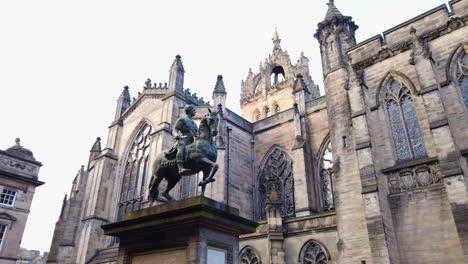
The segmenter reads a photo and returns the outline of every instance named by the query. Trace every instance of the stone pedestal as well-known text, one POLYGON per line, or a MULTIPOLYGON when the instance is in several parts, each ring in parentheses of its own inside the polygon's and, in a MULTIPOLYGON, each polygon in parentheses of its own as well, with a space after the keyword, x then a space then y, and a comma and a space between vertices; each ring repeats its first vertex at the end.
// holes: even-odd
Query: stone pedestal
POLYGON ((258 223, 246 219, 239 216, 239 210, 225 205, 205 197, 199 196, 182 200, 169 202, 164 204, 128 213, 124 216, 125 220, 101 226, 107 235, 120 238, 120 245, 118 259, 118 264, 148 264, 152 263, 165 264, 180 264, 184 263, 191 264, 238 264, 239 241, 238 237, 242 234, 255 232, 258 223))

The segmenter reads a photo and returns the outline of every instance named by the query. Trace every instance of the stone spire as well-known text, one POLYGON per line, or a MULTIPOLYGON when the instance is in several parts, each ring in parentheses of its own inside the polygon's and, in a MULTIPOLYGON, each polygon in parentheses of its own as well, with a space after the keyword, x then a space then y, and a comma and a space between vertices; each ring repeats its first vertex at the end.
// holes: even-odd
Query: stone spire
POLYGON ((274 35, 272 39, 274 46, 274 52, 277 51, 281 51, 281 45, 280 47, 281 40, 278 33, 277 28, 275 28, 275 30, 274 35))
POLYGON ((214 106, 220 108, 224 113, 224 109, 226 105, 226 95, 227 95, 225 87, 223 80, 223 76, 222 75, 218 75, 217 77, 217 81, 213 92, 213 98, 212 96, 214 106))
POLYGON ((181 60, 181 56, 180 55, 176 55, 175 59, 169 71, 170 72, 169 81, 169 87, 168 87, 170 91, 176 91, 183 92, 184 76, 185 71, 181 60))
POLYGON ((334 4, 334 0, 329 0, 329 2, 327 5, 329 6, 325 17, 324 21, 328 21, 333 19, 335 17, 343 17, 342 13, 340 12, 334 4))
POLYGON ((130 105, 131 104, 131 100, 129 92, 129 87, 127 86, 125 86, 122 92, 117 101, 117 106, 115 119, 119 119, 121 116, 130 105))

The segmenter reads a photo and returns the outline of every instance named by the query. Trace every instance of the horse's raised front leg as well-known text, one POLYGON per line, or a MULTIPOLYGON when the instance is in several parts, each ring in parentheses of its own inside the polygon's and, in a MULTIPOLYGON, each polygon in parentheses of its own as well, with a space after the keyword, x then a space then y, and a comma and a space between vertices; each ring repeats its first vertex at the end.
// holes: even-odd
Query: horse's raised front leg
MULTIPOLYGON (((200 184, 198 185, 203 187, 207 184, 215 181, 213 178, 218 169, 219 165, 206 158, 207 157, 200 159, 200 162, 204 168, 203 171, 203 181, 199 183, 200 184)), ((202 188, 202 192, 204 189, 205 188, 202 188)), ((204 194, 204 192, 201 193, 204 194)))

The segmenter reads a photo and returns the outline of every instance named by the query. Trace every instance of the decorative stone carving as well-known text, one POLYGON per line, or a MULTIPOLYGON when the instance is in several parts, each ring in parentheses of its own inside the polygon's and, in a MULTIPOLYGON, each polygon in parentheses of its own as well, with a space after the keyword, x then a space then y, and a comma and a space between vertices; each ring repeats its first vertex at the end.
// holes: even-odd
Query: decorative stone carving
POLYGON ((258 205, 259 211, 259 219, 265 219, 266 215, 265 208, 265 204, 267 193, 269 189, 268 180, 270 177, 275 178, 278 188, 277 190, 280 201, 282 202, 281 213, 283 217, 295 216, 294 184, 294 180, 292 168, 292 160, 288 154, 276 147, 269 155, 265 162, 260 172, 259 182, 260 180, 259 189, 260 197, 258 205))
POLYGON ((411 53, 409 62, 412 66, 416 64, 416 58, 420 56, 426 59, 430 58, 431 57, 431 53, 427 42, 422 41, 416 34, 416 29, 412 27, 410 31, 412 43, 412 53, 411 53))
POLYGON ((437 184, 442 182, 440 171, 440 169, 437 162, 428 164, 418 165, 402 169, 398 171, 392 172, 388 175, 389 190, 391 194, 395 193, 399 193, 437 184))
POLYGON ((447 23, 447 31, 450 32, 454 31, 455 30, 464 26, 464 23, 462 19, 458 17, 452 17, 447 23))
POLYGON ((239 256, 239 260, 240 264, 261 264, 261 260, 252 247, 248 246, 247 246, 240 252, 239 256))
POLYGON ((305 244, 305 245, 302 250, 300 257, 299 263, 302 264, 328 264, 330 259, 325 249, 320 245, 314 241, 310 241, 305 244))
POLYGON ((7 156, 3 156, 0 160, 0 167, 2 167, 6 169, 7 170, 12 171, 19 174, 19 175, 30 176, 36 176, 37 174, 37 166, 30 165, 25 162, 18 159, 11 158, 7 156))

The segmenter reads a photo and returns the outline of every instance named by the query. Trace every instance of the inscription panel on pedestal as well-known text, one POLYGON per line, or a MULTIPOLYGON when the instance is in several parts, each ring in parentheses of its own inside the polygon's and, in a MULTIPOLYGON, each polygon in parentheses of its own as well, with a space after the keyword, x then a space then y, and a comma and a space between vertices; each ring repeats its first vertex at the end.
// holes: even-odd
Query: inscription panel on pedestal
POLYGON ((142 255, 137 255, 132 257, 132 259, 131 263, 134 264, 152 264, 156 263, 161 264, 181 264, 186 262, 186 250, 182 249, 178 250, 174 250, 159 252, 154 252, 142 255))

